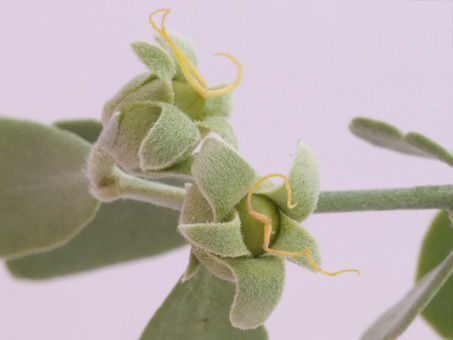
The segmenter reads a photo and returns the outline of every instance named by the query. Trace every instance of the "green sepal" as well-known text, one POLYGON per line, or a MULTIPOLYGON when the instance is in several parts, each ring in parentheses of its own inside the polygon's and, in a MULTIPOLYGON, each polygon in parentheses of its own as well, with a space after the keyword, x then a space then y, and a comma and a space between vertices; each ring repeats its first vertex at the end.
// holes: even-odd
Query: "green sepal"
POLYGON ((184 180, 192 180, 191 168, 193 163, 195 159, 195 155, 189 155, 178 163, 170 167, 164 169, 158 170, 148 170, 144 171, 141 169, 136 169, 128 172, 131 174, 141 177, 152 179, 174 178, 178 178, 184 180))
POLYGON ((285 214, 296 221, 300 222, 307 218, 314 210, 316 206, 319 194, 319 167, 316 155, 310 148, 299 140, 297 147, 293 163, 288 178, 292 194, 292 202, 297 203, 296 207, 290 209, 287 205, 288 195, 286 188, 285 183, 279 186, 268 189, 257 190, 256 192, 268 197, 274 201, 285 214))
POLYGON ((215 221, 222 221, 248 192, 253 184, 256 177, 254 169, 232 148, 220 139, 212 137, 207 137, 192 167, 192 173, 201 191, 213 209, 215 221))
POLYGON ((224 259, 211 253, 205 251, 199 248, 192 246, 193 253, 204 267, 210 271, 211 273, 224 280, 231 282, 236 282, 236 279, 232 270, 225 262, 224 259))
POLYGON ((128 172, 141 170, 140 164, 139 151, 142 142, 148 134, 151 129, 156 123, 160 117, 162 109, 158 102, 135 102, 123 108, 119 116, 116 128, 117 130, 115 139, 110 148, 110 153, 116 163, 124 170, 128 172))
POLYGON ((53 127, 49 127, 36 123, 5 118, 0 118, 0 155, 2 160, 0 164, 0 257, 17 257, 62 244, 78 233, 95 215, 100 203, 90 194, 88 181, 84 169, 87 157, 91 149, 90 144, 72 133, 53 127))
POLYGON ((236 292, 230 315, 230 320, 233 326, 243 329, 252 329, 263 325, 278 303, 283 291, 285 275, 284 259, 282 257, 264 254, 258 258, 230 259, 226 259, 226 261, 232 269, 236 278, 236 292))
POLYGON ((181 224, 178 228, 183 236, 191 243, 197 247, 215 254, 222 256, 235 257, 247 255, 252 255, 244 243, 241 231, 241 222, 238 214, 234 211, 232 218, 225 222, 193 224, 181 224))
POLYGON ((206 224, 214 222, 214 217, 212 209, 208 202, 201 192, 197 184, 195 183, 191 185, 186 185, 187 192, 181 211, 180 224, 206 224))
POLYGON ((32 255, 8 262, 8 268, 13 275, 17 277, 31 279, 46 279, 100 268, 106 266, 161 254, 187 244, 183 237, 177 232, 177 223, 180 213, 171 209, 159 207, 146 203, 127 200, 119 200, 111 203, 102 204, 95 218, 77 235, 66 244, 50 251, 32 255))
POLYGON ((135 77, 123 86, 114 97, 107 101, 104 107, 102 115, 102 121, 104 126, 106 125, 112 115, 116 112, 122 111, 126 107, 136 102, 151 101, 164 102, 169 104, 173 103, 174 95, 172 88, 164 81, 160 79, 154 74, 144 73, 135 77))
POLYGON ((420 156, 437 159, 446 163, 453 167, 453 154, 446 150, 446 149, 430 139, 418 133, 412 132, 405 134, 394 126, 384 122, 362 117, 354 118, 349 127, 352 133, 370 143, 381 147, 407 154, 420 156))
POLYGON ((194 89, 193 89, 191 85, 186 82, 178 81, 173 81, 172 85, 175 95, 173 104, 193 120, 203 120, 203 111, 205 104, 205 99, 194 89))
MULTIPOLYGON (((453 273, 453 250, 440 264, 420 279, 410 291, 406 294, 404 298, 382 315, 363 335, 359 340, 393 340, 400 336, 413 320, 425 307, 433 297, 437 298, 436 294, 445 282, 453 273)), ((442 300, 444 305, 451 305, 451 300, 442 300)), ((451 322, 443 325, 451 330, 451 322)), ((449 318, 451 321, 451 314, 441 316, 444 318, 449 318)), ((451 339, 451 335, 447 338, 451 339)))
MULTIPOLYGON (((224 95, 212 97, 206 99, 203 114, 204 119, 211 117, 221 117, 226 118, 230 115, 233 110, 234 105, 233 96, 233 91, 224 95)), ((214 87, 209 88, 209 90, 212 90, 226 86, 222 83, 221 85, 214 87)))
POLYGON ((209 117, 202 121, 197 122, 197 127, 206 129, 209 131, 217 133, 225 142, 233 148, 237 150, 238 148, 238 141, 236 135, 232 126, 229 121, 225 118, 221 117, 209 117))
POLYGON ((78 120, 72 120, 58 121, 54 123, 54 126, 64 130, 69 131, 77 135, 85 140, 90 143, 94 143, 98 138, 102 130, 102 124, 100 121, 92 119, 82 119, 78 120))
MULTIPOLYGON (((197 66, 197 56, 195 48, 193 44, 189 39, 182 35, 178 33, 174 32, 166 32, 172 42, 188 57, 195 66, 197 66)), ((174 79, 181 81, 186 81, 181 68, 171 48, 168 43, 163 40, 162 37, 156 34, 155 37, 157 42, 167 53, 171 58, 176 68, 176 73, 174 79)))
POLYGON ((227 258, 222 258, 198 249, 196 249, 195 254, 202 264, 215 275, 222 279, 236 283, 236 292, 230 313, 230 320, 233 326, 242 329, 252 329, 261 326, 270 315, 280 299, 283 290, 285 273, 284 262, 284 258, 270 254, 265 254, 257 258, 249 257, 227 258))
MULTIPOLYGON (((451 220, 447 211, 440 211, 433 221, 424 239, 419 258, 417 273, 417 280, 420 280, 429 272, 445 259, 453 250, 453 229, 451 220)), ((423 318, 440 334, 447 339, 453 339, 453 277, 450 277, 434 297, 422 313, 423 318)))
MULTIPOLYGON (((280 221, 281 221, 279 234, 274 243, 270 248, 273 249, 289 252, 299 252, 308 247, 310 250, 310 254, 313 261, 319 268, 322 262, 319 248, 316 241, 311 234, 310 234, 298 224, 298 222, 281 213, 280 221)), ((286 257, 286 259, 310 270, 316 272, 307 259, 306 254, 299 257, 286 257)))
POLYGON ((216 277, 201 267, 193 278, 185 282, 178 282, 170 294, 148 324, 139 340, 153 340, 160 339, 183 340, 193 339, 202 340, 267 340, 268 336, 263 326, 253 330, 245 331, 232 327, 228 319, 229 308, 234 295, 234 285, 216 277))
POLYGON ((131 44, 131 46, 134 52, 141 62, 147 66, 154 75, 155 73, 157 77, 165 82, 169 86, 171 86, 171 82, 176 73, 175 65, 173 61, 169 55, 161 48, 155 45, 153 45, 145 41, 136 41, 131 44))
POLYGON ((182 112, 173 105, 158 103, 154 103, 151 105, 158 105, 161 109, 160 117, 151 128, 146 136, 141 143, 138 153, 140 160, 140 168, 145 171, 148 170, 159 170, 167 168, 176 164, 188 156, 196 147, 201 139, 200 133, 196 125, 182 112))

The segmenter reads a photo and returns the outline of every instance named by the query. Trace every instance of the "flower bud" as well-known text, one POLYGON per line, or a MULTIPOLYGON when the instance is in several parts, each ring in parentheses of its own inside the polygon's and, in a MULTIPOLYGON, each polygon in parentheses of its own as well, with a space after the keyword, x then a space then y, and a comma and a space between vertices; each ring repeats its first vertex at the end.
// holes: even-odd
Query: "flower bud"
POLYGON ((103 109, 102 118, 103 125, 105 126, 112 115, 116 112, 122 111, 123 108, 135 102, 146 101, 154 101, 167 103, 171 103, 173 100, 173 91, 163 80, 159 79, 156 75, 148 73, 144 73, 133 78, 120 89, 116 95, 106 102, 103 109))
POLYGON ((125 171, 134 173, 165 169, 183 160, 195 149, 201 138, 198 128, 187 116, 173 105, 156 102, 145 101, 133 103, 123 108, 119 117, 118 132, 115 140, 111 147, 110 152, 116 163, 125 171))

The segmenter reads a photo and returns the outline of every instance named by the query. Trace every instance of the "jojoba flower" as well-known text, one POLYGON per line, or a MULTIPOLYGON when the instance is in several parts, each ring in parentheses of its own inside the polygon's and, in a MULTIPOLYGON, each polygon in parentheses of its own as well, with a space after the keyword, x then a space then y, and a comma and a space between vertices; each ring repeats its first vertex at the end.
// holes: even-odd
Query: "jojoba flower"
POLYGON ((255 328, 263 324, 277 304, 282 292, 284 283, 284 258, 309 269, 331 275, 335 275, 347 271, 359 271, 351 269, 330 273, 320 269, 321 257, 315 239, 298 224, 304 220, 312 213, 316 206, 319 193, 319 170, 316 156, 307 146, 299 141, 288 179, 277 173, 260 178, 249 164, 232 148, 223 141, 214 137, 207 137, 192 167, 192 172, 195 183, 190 185, 182 208, 179 229, 182 234, 192 245, 189 265, 182 279, 187 280, 195 274, 201 264, 219 278, 236 283, 236 294, 231 308, 230 319, 233 326, 243 329, 255 328), (265 179, 275 176, 282 177, 286 181, 281 186, 266 182, 260 185, 265 179), (292 205, 291 200, 297 203, 292 205))
POLYGON ((139 59, 149 68, 150 72, 137 76, 129 82, 110 100, 105 104, 102 116, 103 127, 114 129, 116 138, 110 142, 109 151, 116 164, 128 173, 142 177, 155 178, 171 175, 190 177, 190 166, 193 161, 192 153, 202 139, 211 131, 215 132, 233 147, 237 148, 236 136, 227 118, 232 108, 232 98, 230 93, 242 80, 242 68, 238 61, 230 55, 223 53, 217 54, 225 56, 234 62, 238 69, 237 78, 232 84, 208 88, 205 81, 196 69, 197 56, 192 43, 180 35, 166 32, 164 22, 169 10, 157 10, 150 15, 150 22, 160 36, 157 40, 158 46, 142 41, 132 42, 132 48, 139 59), (152 21, 153 15, 164 12, 160 29, 152 21))

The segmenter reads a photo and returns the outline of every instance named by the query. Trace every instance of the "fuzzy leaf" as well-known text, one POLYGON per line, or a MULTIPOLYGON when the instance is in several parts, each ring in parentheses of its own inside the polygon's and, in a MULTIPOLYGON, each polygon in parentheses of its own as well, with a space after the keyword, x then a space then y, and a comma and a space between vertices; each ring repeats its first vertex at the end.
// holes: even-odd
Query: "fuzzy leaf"
MULTIPOLYGON (((222 117, 227 118, 231 114, 234 105, 233 100, 233 93, 231 92, 224 95, 212 97, 207 99, 205 103, 203 114, 204 118, 215 117, 222 117)), ((214 89, 225 86, 224 84, 216 87, 208 88, 210 89, 214 89)))
POLYGON ((102 115, 102 121, 104 125, 106 125, 111 116, 116 112, 122 111, 126 107, 136 102, 150 101, 154 101, 168 103, 173 103, 174 94, 171 88, 162 80, 158 79, 156 75, 148 73, 144 73, 135 77, 123 86, 114 97, 107 101, 104 107, 102 115))
POLYGON ((139 149, 140 165, 141 169, 146 170, 160 170, 174 165, 189 155, 199 143, 201 136, 197 126, 182 112, 174 106, 167 104, 161 104, 162 111, 159 118, 149 131, 147 135, 143 140, 139 149))
POLYGON ((37 123, 0 118, 0 193, 0 256, 9 257, 23 255, 45 248, 52 247, 65 242, 79 232, 94 216, 100 203, 91 196, 84 170, 86 159, 90 151, 90 144, 71 133, 52 127, 48 127, 37 123))
POLYGON ((59 128, 74 133, 90 143, 94 143, 98 138, 102 130, 102 124, 100 121, 92 119, 82 119, 80 120, 68 120, 55 122, 54 125, 59 128))
POLYGON ((358 117, 353 120, 349 126, 352 133, 374 145, 389 149, 403 153, 437 159, 453 166, 453 154, 438 144, 426 137, 418 133, 411 132, 406 135, 394 126, 381 121, 374 120, 362 117, 358 117))
MULTIPOLYGON (((275 242, 270 248, 290 252, 298 252, 304 250, 307 246, 310 250, 310 254, 315 264, 319 267, 321 266, 321 255, 316 240, 295 221, 286 216, 285 214, 281 213, 281 219, 280 230, 275 242)), ((306 255, 303 255, 299 257, 285 257, 290 261, 307 268, 312 271, 316 272, 308 261, 306 255)))
POLYGON ((220 139, 212 137, 208 137, 203 144, 202 148, 195 161, 192 167, 192 173, 201 191, 213 209, 215 221, 222 221, 246 194, 250 189, 256 177, 255 171, 250 166, 237 152, 220 139))
MULTIPOLYGON (((194 45, 189 39, 178 33, 174 32, 167 32, 170 39, 192 62, 197 67, 197 56, 194 45)), ((167 53, 171 58, 176 68, 175 80, 185 81, 185 78, 183 74, 180 66, 170 46, 160 36, 156 34, 155 37, 157 42, 167 53)))
POLYGON ((195 254, 200 261, 205 267, 216 275, 225 280, 236 282, 236 292, 230 315, 230 320, 233 326, 243 329, 250 329, 255 328, 263 324, 272 312, 279 300, 283 290, 285 274, 283 257, 266 254, 256 258, 251 257, 229 258, 222 258, 197 249, 195 254))
POLYGON ((232 147, 237 150, 238 148, 238 143, 236 135, 233 128, 228 120, 224 118, 220 117, 209 117, 202 121, 197 123, 197 126, 208 130, 216 133, 228 144, 232 147))
POLYGON ((319 167, 316 155, 310 148, 299 140, 292 167, 288 177, 292 193, 292 202, 297 204, 295 208, 291 209, 287 208, 287 202, 288 192, 287 194, 285 183, 270 190, 257 191, 273 200, 285 214, 296 221, 301 222, 313 212, 316 206, 319 194, 319 167))
POLYGON ((233 218, 229 221, 222 223, 185 224, 182 224, 178 227, 182 235, 190 242, 200 248, 218 255, 224 256, 235 257, 247 255, 252 255, 244 243, 241 231, 241 222, 237 213, 235 211, 233 218))
POLYGON ((151 72, 157 75, 157 77, 161 79, 171 87, 171 81, 176 74, 176 70, 175 65, 169 55, 161 48, 155 45, 153 45, 145 41, 137 41, 130 44, 134 52, 140 60, 143 63, 149 68, 151 72))
MULTIPOLYGON (((453 231, 452 224, 447 211, 440 211, 432 223, 428 232, 424 239, 419 259, 417 275, 417 280, 419 280, 440 263, 453 251, 453 231)), ((450 277, 423 311, 422 315, 429 324, 440 334, 447 339, 453 339, 453 277, 450 277)))
POLYGON ((178 282, 175 287, 151 320, 139 340, 151 340, 160 339, 183 340, 195 339, 200 340, 268 340, 267 331, 262 326, 255 330, 245 331, 232 327, 228 319, 229 308, 234 295, 234 285, 230 283, 217 278, 201 267, 192 279, 182 283, 178 282))
MULTIPOLYGON (((392 340, 399 336, 409 325, 417 315, 429 302, 436 294, 448 278, 453 272, 453 250, 443 262, 423 277, 400 302, 391 308, 376 321, 366 332, 361 338, 361 340, 392 340)), ((445 300, 446 304, 451 304, 451 300, 445 300)))
POLYGON ((120 200, 112 203, 102 204, 95 218, 77 235, 63 246, 44 253, 34 254, 20 259, 8 261, 8 268, 14 276, 29 279, 44 279, 81 272, 115 264, 160 254, 186 244, 185 240, 177 233, 177 222, 179 213, 173 210, 135 201, 120 200))

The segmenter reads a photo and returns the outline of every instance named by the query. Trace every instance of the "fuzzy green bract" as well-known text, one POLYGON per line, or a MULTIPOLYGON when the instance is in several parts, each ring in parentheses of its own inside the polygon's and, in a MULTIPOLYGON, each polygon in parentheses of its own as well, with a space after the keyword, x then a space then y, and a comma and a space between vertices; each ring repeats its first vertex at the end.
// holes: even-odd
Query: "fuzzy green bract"
POLYGON ((214 213, 214 217, 216 221, 222 221, 232 209, 249 191, 256 177, 254 169, 233 149, 217 138, 209 137, 205 141, 192 167, 193 176, 205 198, 211 206, 214 213))
POLYGON ((232 327, 228 319, 229 310, 234 294, 234 285, 229 282, 219 279, 206 270, 201 268, 191 280, 178 283, 151 320, 139 340, 169 339, 176 340, 194 339, 201 340, 268 340, 267 331, 262 327, 252 330, 245 331, 232 327))
POLYGON ((164 81, 169 87, 172 80, 176 73, 175 65, 172 60, 167 53, 157 46, 156 46, 144 41, 138 41, 131 44, 132 48, 139 59, 141 61, 149 68, 152 73, 156 74, 156 76, 164 81))
POLYGON ((238 148, 238 143, 237 138, 234 132, 233 128, 227 119, 222 117, 207 117, 204 121, 197 123, 198 127, 217 133, 223 140, 233 148, 237 150, 238 148))
POLYGON ((160 117, 143 140, 139 149, 140 167, 144 170, 158 170, 172 166, 188 156, 195 148, 201 138, 200 132, 196 126, 187 116, 175 107, 169 105, 163 104, 160 117))
MULTIPOLYGON (((441 288, 449 277, 453 274, 453 250, 443 261, 421 278, 411 290, 407 294, 404 298, 380 317, 365 333, 360 339, 363 340, 391 340, 395 339, 402 334, 412 321, 425 307, 441 288)), ((449 300, 443 300, 445 304, 450 305, 451 299, 449 300)), ((445 327, 451 328, 451 323, 445 327)))
POLYGON ((179 225, 180 232, 193 244, 201 248, 221 256, 229 256, 234 257, 252 254, 245 246, 241 232, 241 222, 237 213, 235 213, 232 219, 223 223, 213 224, 209 223, 191 224, 183 224, 179 225))
POLYGON ((358 117, 353 120, 349 126, 352 133, 374 145, 407 154, 420 156, 437 159, 453 167, 453 154, 440 145, 428 138, 416 132, 410 132, 405 134, 391 124, 362 117, 358 117))
POLYGON ((145 73, 135 77, 123 86, 114 97, 107 101, 104 107, 102 115, 102 121, 104 126, 106 125, 113 114, 117 112, 121 112, 124 108, 133 103, 147 101, 154 101, 168 103, 172 103, 174 95, 172 89, 166 85, 164 81, 160 80, 155 74, 149 73, 145 73))
MULTIPOLYGON (((453 250, 453 229, 451 220, 447 211, 440 211, 433 221, 424 239, 419 258, 417 274, 417 280, 420 280, 431 270, 446 259, 453 250)), ((424 310, 423 309, 422 315, 425 319, 439 334, 448 339, 453 339, 453 277, 450 277, 444 284, 424 310)))
POLYGON ((19 256, 62 244, 75 235, 93 218, 100 203, 91 196, 85 172, 85 162, 91 148, 89 143, 69 132, 35 123, 4 118, 0 118, 0 192, 0 256, 5 257, 19 256))
MULTIPOLYGON (((184 276, 185 281, 193 276, 200 264, 221 279, 236 283, 236 292, 230 313, 230 320, 233 326, 243 329, 250 329, 258 327, 264 323, 280 299, 284 283, 284 257, 268 253, 251 255, 240 232, 242 223, 247 223, 247 219, 237 218, 238 203, 245 198, 255 181, 259 178, 253 169, 233 148, 223 141, 214 137, 207 137, 192 167, 195 184, 190 186, 182 208, 180 231, 192 245, 192 251, 188 268, 184 276)), ((318 194, 317 162, 313 159, 312 152, 300 142, 297 155, 290 172, 290 186, 302 185, 296 190, 297 196, 309 207, 294 214, 297 218, 305 217, 315 206, 318 194), (302 154, 306 155, 305 160, 299 160, 302 154)), ((315 263, 320 264, 319 250, 313 238, 299 226, 297 221, 282 211, 279 196, 273 202, 272 195, 268 195, 270 204, 276 207, 280 223, 280 229, 272 246, 279 250, 300 251, 309 246, 315 263)), ((294 262, 312 269, 305 258, 291 258, 294 262)), ((280 186, 268 184, 263 192, 278 192, 280 186)), ((263 240, 264 228, 257 231, 256 238, 263 240)))
POLYGON ((297 203, 296 207, 291 209, 287 207, 287 195, 285 184, 266 190, 256 190, 261 194, 268 197, 273 200, 286 215, 295 220, 301 222, 313 212, 316 206, 319 194, 319 167, 316 155, 308 146, 299 141, 296 150, 293 163, 288 178, 292 192, 292 200, 297 203))

